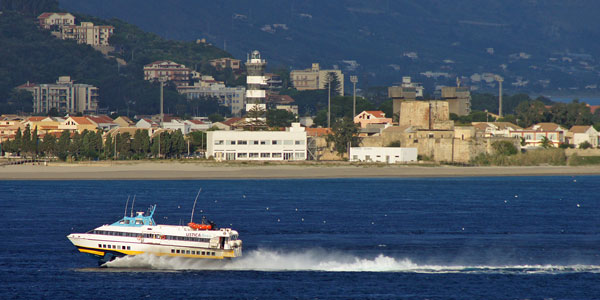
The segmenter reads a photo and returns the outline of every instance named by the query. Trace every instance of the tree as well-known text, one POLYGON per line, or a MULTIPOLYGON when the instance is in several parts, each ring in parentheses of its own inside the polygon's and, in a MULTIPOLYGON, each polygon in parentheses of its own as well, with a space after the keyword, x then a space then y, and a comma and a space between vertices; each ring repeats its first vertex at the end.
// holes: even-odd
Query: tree
POLYGON ((497 154, 505 156, 508 156, 513 155, 518 153, 518 151, 514 144, 510 141, 497 141, 492 143, 492 146, 497 154))
POLYGON ((105 141, 104 146, 104 155, 105 159, 109 159, 113 157, 114 157, 114 148, 113 137, 109 134, 108 134, 105 141))
POLYGON ((208 118, 212 123, 224 121, 224 117, 221 115, 217 113, 214 113, 210 115, 209 114, 208 118))
POLYGON ((57 143, 56 138, 54 135, 47 133, 44 137, 41 146, 41 150, 44 154, 46 156, 54 155, 56 153, 56 149, 57 143))
POLYGON ((16 132, 14 141, 13 152, 17 152, 17 153, 21 152, 22 148, 22 144, 23 136, 21 129, 22 128, 18 128, 17 132, 16 132))
POLYGON ((179 130, 175 130, 171 135, 171 140, 170 138, 172 152, 171 155, 176 157, 180 157, 183 153, 185 153, 187 148, 186 145, 185 140, 181 131, 179 130))
POLYGON ((344 117, 344 118, 337 120, 332 127, 332 133, 327 136, 327 142, 333 142, 334 148, 338 154, 338 155, 343 156, 343 154, 347 152, 349 146, 356 146, 358 142, 358 125, 354 123, 353 119, 348 117, 344 117))
POLYGON ((528 127, 534 124, 546 121, 548 118, 548 111, 545 106, 543 102, 535 100, 531 102, 527 101, 520 103, 515 110, 517 118, 521 127, 528 127))
POLYGON ((540 144, 542 148, 547 149, 551 147, 552 147, 551 141, 546 137, 544 135, 541 140, 541 144, 540 144))
POLYGON ((30 127, 31 126, 27 125, 22 137, 21 142, 22 152, 24 152, 26 154, 30 154, 31 152, 31 132, 30 127))
POLYGON ((292 124, 291 123, 295 121, 296 117, 293 113, 286 110, 276 109, 278 110, 268 110, 266 115, 267 121, 267 125, 271 127, 288 127, 292 124))
POLYGON ((264 125, 264 121, 261 119, 265 118, 266 112, 264 109, 262 109, 261 105, 255 104, 257 105, 253 105, 247 113, 247 117, 252 120, 253 125, 262 126, 264 125))
POLYGON ((39 138, 37 128, 37 126, 36 126, 33 131, 31 135, 31 152, 35 154, 37 157, 37 155, 39 152, 39 138))
POLYGON ((56 154, 60 160, 61 160, 65 161, 69 154, 69 148, 71 140, 70 133, 68 130, 64 130, 59 138, 56 149, 56 154))
POLYGON ((324 87, 325 90, 329 91, 329 86, 331 86, 331 96, 333 97, 336 95, 342 95, 343 93, 338 75, 334 72, 328 72, 327 75, 324 87))
POLYGON ((193 131, 188 134, 188 138, 192 149, 191 151, 204 151, 206 148, 206 133, 201 131, 193 131))

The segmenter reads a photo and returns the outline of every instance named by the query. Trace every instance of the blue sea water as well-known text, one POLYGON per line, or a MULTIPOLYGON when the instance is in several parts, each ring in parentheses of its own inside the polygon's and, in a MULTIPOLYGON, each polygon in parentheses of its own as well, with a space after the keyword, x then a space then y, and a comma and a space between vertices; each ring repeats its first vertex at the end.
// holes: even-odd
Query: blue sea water
POLYGON ((0 181, 0 299, 238 299, 600 299, 600 207, 597 176, 526 177, 391 179, 155 181, 0 181), (145 256, 118 259, 108 264, 108 268, 98 268, 94 259, 77 251, 65 236, 72 232, 83 232, 120 219, 128 195, 136 195, 136 208, 142 210, 157 203, 156 222, 171 224, 187 224, 195 195, 201 186, 202 191, 196 210, 196 218, 205 215, 222 227, 228 226, 238 230, 244 243, 244 256, 229 262, 199 261, 191 259, 145 256))

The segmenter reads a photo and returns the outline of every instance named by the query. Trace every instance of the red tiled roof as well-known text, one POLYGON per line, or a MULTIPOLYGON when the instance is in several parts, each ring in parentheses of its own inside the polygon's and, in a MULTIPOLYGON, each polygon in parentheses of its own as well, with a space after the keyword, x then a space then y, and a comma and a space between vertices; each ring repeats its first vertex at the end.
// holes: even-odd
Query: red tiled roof
POLYGON ((327 135, 332 133, 332 132, 330 128, 305 128, 306 132, 308 136, 313 136, 315 137, 327 135))
POLYGON ((85 117, 69 117, 79 125, 94 125, 90 120, 85 117))
POLYGON ((280 95, 272 94, 267 96, 267 102, 282 104, 289 104, 295 102, 295 101, 291 96, 287 95, 280 95))
POLYGON ((20 85, 16 88, 20 89, 21 88, 27 88, 34 87, 37 85, 34 83, 25 83, 21 85, 20 85))
POLYGON ((190 122, 198 125, 203 124, 205 123, 199 120, 187 120, 190 122))
POLYGON ((553 123, 543 122, 545 123, 541 123, 535 124, 525 129, 532 130, 534 130, 534 127, 538 127, 537 131, 556 131, 560 126, 559 124, 553 123))
POLYGON ((41 121, 47 117, 39 116, 33 116, 28 118, 24 121, 38 122, 41 121))
POLYGON ((232 118, 231 118, 227 120, 220 122, 223 124, 230 126, 239 121, 243 119, 238 117, 234 117, 232 118))
POLYGON ((589 109, 590 107, 590 111, 593 115, 600 107, 600 105, 588 105, 589 109))
POLYGON ((384 111, 365 111, 368 113, 378 118, 385 118, 385 113, 382 112, 384 111))
POLYGON ((105 115, 100 115, 102 116, 87 116, 88 119, 97 124, 104 123, 114 123, 112 119, 112 118, 109 117, 105 115))

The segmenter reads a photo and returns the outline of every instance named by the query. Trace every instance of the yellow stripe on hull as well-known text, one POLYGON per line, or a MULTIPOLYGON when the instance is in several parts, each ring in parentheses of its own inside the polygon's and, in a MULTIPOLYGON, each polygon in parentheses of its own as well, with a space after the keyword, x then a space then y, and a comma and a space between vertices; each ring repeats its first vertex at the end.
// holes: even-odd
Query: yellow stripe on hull
MULTIPOLYGON (((111 249, 110 252, 116 252, 132 256, 148 253, 157 256, 183 257, 190 258, 218 259, 231 258, 235 257, 234 251, 232 250, 224 252, 222 256, 200 255, 185 254, 169 253, 145 252, 141 251, 121 250, 111 249)), ((92 248, 94 249, 80 248, 78 246, 78 250, 83 253, 87 253, 100 256, 105 256, 106 250, 102 248, 92 248)))

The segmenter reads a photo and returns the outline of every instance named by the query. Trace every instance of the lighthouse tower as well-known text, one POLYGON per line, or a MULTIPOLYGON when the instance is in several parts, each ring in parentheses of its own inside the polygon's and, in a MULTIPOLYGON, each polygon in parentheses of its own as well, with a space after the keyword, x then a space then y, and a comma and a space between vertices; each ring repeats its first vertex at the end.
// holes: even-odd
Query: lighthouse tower
POLYGON ((266 93, 265 89, 267 86, 267 80, 264 75, 266 64, 266 60, 261 59, 260 52, 255 49, 248 58, 246 63, 247 77, 246 104, 246 112, 254 111, 258 110, 262 111, 266 111, 266 93))

